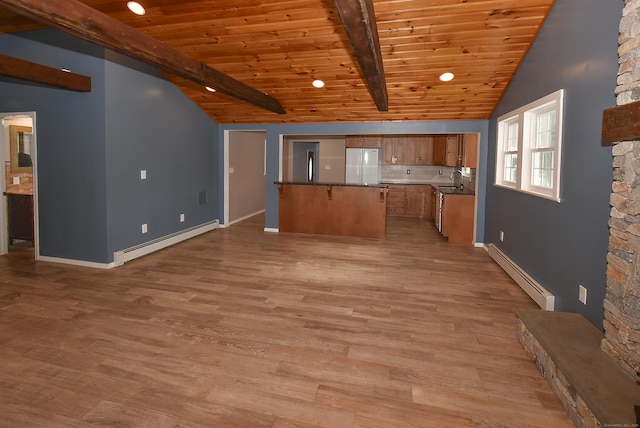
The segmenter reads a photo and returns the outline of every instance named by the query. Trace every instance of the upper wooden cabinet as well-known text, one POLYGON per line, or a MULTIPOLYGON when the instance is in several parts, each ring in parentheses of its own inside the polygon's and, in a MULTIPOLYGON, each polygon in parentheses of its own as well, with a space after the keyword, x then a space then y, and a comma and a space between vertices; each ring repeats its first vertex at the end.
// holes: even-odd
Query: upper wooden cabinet
POLYGON ((378 148, 382 147, 382 143, 383 137, 380 135, 347 135, 345 138, 345 148, 378 148))
POLYGON ((405 160, 407 165, 433 165, 433 154, 434 140, 433 136, 425 135, 408 135, 405 141, 405 160))
POLYGON ((433 150, 434 138, 430 135, 390 135, 382 137, 384 154, 383 160, 385 164, 410 165, 433 165, 433 150))
POLYGON ((463 166, 470 168, 477 168, 478 160, 478 134, 474 133, 469 133, 464 135, 464 155, 463 166))
POLYGON ((477 168, 477 134, 443 134, 441 135, 385 135, 381 137, 383 152, 383 163, 388 165, 427 166, 432 165, 456 167, 464 166, 473 168, 477 168))
POLYGON ((464 139, 462 134, 458 134, 454 135, 446 135, 446 166, 462 166, 463 149, 464 139))
POLYGON ((383 164, 391 164, 406 165, 405 150, 406 135, 385 135, 382 137, 383 153, 383 164))
POLYGON ((434 136, 433 161, 433 165, 457 167, 455 166, 462 166, 464 139, 462 134, 453 134, 449 135, 438 135, 434 136))
POLYGON ((446 135, 434 135, 433 158, 433 165, 437 165, 442 166, 446 165, 446 135))

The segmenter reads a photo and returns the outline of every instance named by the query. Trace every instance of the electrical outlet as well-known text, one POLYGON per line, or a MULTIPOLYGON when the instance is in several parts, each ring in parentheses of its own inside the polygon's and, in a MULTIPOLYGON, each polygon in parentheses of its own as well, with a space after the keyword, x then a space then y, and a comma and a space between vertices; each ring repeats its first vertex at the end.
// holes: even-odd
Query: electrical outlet
POLYGON ((579 301, 584 304, 586 305, 587 294, 587 290, 584 286, 580 285, 579 286, 579 301))
POLYGON ((179 217, 180 222, 184 222, 185 220, 185 214, 183 213, 181 213, 179 217))
POLYGON ((499 233, 499 239, 502 243, 504 240, 504 233, 505 232, 501 231, 499 233))
POLYGON ((143 234, 147 233, 148 229, 147 224, 142 224, 141 229, 141 230, 143 234))
POLYGON ((408 170, 407 168, 406 173, 408 176, 411 172, 411 170, 409 169, 408 170))

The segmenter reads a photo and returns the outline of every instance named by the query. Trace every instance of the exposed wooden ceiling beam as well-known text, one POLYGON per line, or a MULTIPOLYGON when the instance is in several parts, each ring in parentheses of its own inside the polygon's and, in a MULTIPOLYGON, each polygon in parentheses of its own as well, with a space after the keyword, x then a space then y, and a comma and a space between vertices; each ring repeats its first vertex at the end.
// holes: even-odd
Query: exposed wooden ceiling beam
POLYGON ((371 94, 379 111, 388 111, 388 98, 379 40, 372 0, 333 0, 338 10, 348 37, 366 80, 371 94))
POLYGON ((200 84, 214 88, 220 92, 243 101, 279 114, 286 113, 278 100, 239 81, 135 29, 76 0, 0 0, 0 5, 11 11, 104 47, 155 66, 159 68, 200 84))
POLYGON ((12 57, 0 54, 0 75, 7 76, 40 84, 81 92, 91 92, 91 81, 90 77, 70 72, 66 72, 58 69, 12 57))

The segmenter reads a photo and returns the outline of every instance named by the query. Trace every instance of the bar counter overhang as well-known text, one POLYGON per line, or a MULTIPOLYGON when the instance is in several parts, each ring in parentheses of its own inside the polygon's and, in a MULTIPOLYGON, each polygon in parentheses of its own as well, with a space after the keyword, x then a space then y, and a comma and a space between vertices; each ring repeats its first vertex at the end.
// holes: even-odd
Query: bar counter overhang
POLYGON ((388 186, 384 184, 360 185, 355 184, 287 182, 279 181, 275 182, 279 190, 279 232, 285 232, 386 239, 386 209, 388 186))

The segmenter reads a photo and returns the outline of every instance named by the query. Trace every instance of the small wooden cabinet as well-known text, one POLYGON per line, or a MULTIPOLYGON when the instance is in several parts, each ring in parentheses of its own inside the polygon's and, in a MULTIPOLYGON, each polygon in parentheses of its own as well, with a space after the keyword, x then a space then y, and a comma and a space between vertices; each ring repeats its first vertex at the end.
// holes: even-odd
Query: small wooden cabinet
POLYGON ((469 133, 464 135, 464 155, 463 166, 470 168, 477 168, 478 158, 478 134, 474 133, 469 133))
POLYGON ((438 135, 434 136, 433 155, 432 157, 433 165, 444 166, 446 165, 446 135, 438 135))
POLYGON ((433 165, 457 167, 455 166, 462 166, 464 139, 462 134, 455 134, 451 135, 439 135, 434 137, 433 160, 433 165))
POLYGON ((345 138, 345 148, 378 148, 382 147, 382 135, 347 135, 345 138))
POLYGON ((26 194, 13 194, 7 193, 7 200, 8 221, 9 239, 10 246, 15 239, 30 241, 34 241, 34 219, 33 196, 26 194))
POLYGON ((382 137, 383 153, 383 164, 392 164, 405 165, 406 161, 405 157, 406 137, 405 135, 386 135, 382 137))
POLYGON ((390 216, 420 218, 431 219, 431 213, 432 187, 429 185, 389 185, 389 192, 387 198, 387 215, 390 216))
POLYGON ((441 229, 442 235, 448 238, 449 242, 464 243, 472 243, 473 239, 475 195, 456 195, 444 194, 442 209, 442 222, 441 229))
POLYGON ((387 204, 387 216, 405 216, 405 207, 406 203, 405 192, 405 185, 388 185, 387 204))

